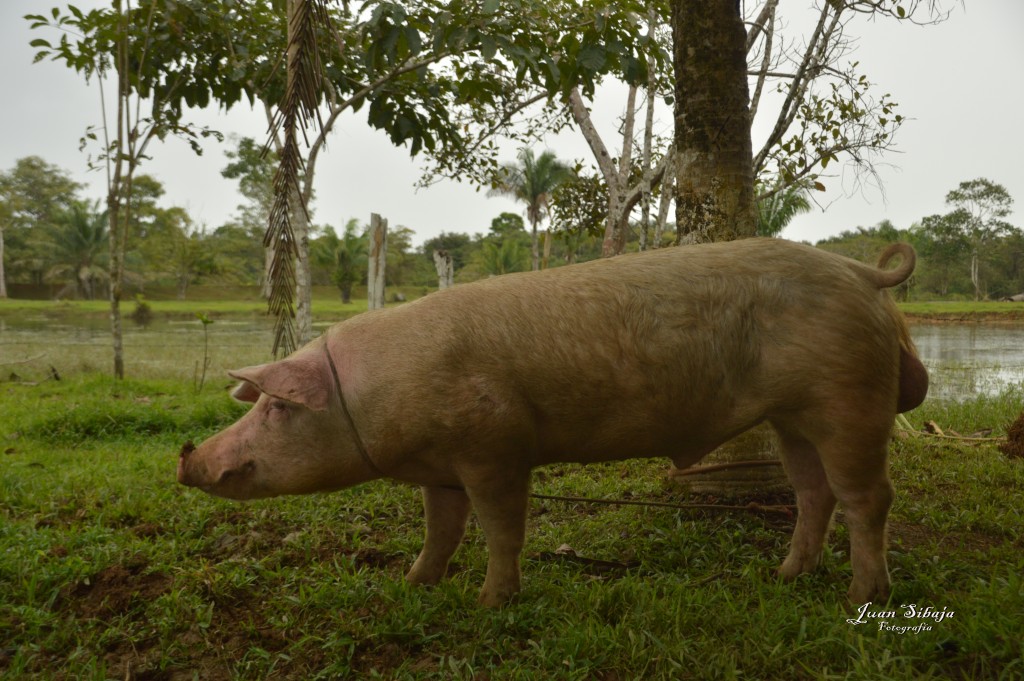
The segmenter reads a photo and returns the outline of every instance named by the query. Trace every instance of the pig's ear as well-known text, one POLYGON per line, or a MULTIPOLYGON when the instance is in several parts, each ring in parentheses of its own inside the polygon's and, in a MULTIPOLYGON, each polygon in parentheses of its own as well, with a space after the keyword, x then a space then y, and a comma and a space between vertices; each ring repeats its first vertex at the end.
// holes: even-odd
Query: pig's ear
MULTIPOLYGON (((242 402, 255 403, 262 393, 255 385, 244 380, 232 391, 231 396, 235 399, 242 402)), ((230 372, 228 374, 234 376, 234 373, 230 372)))
POLYGON ((255 401, 263 393, 291 402, 301 404, 314 411, 323 411, 327 409, 331 393, 324 367, 309 356, 298 356, 272 363, 230 371, 229 375, 244 382, 234 391, 233 396, 244 401, 255 401), (256 399, 248 399, 254 395, 256 399))

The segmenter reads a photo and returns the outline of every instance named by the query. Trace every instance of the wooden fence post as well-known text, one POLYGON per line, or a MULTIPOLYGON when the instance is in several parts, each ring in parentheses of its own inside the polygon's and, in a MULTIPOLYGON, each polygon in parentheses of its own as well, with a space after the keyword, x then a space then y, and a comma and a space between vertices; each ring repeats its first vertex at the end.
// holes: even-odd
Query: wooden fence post
POLYGON ((384 308, 387 221, 378 214, 372 213, 371 218, 369 237, 369 256, 367 284, 368 304, 368 310, 380 309, 384 308))
POLYGON ((451 254, 446 250, 434 250, 433 255, 435 266, 439 279, 439 289, 442 290, 453 285, 453 259, 451 254))

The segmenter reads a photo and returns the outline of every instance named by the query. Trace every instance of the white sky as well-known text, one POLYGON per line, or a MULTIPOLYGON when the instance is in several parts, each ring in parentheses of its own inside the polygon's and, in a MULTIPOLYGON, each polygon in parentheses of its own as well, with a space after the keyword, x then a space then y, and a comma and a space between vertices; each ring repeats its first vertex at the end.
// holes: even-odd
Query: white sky
MULTIPOLYGON (((885 156, 879 170, 885 193, 870 187, 847 195, 854 183, 840 173, 824 180, 829 191, 817 197, 826 208, 797 218, 782 236, 813 241, 859 226, 873 226, 885 218, 904 228, 926 215, 944 212, 944 195, 963 181, 982 176, 1004 185, 1018 203, 1010 222, 1024 228, 1024 139, 1020 124, 1024 101, 1020 72, 1024 66, 1024 43, 1019 33, 1024 23, 1024 4, 1018 0, 944 0, 954 13, 943 25, 922 27, 888 20, 858 21, 859 48, 854 55, 879 94, 889 92, 909 119, 898 134, 897 152, 885 156)), ((418 243, 442 231, 483 232, 501 211, 523 212, 512 200, 488 197, 470 185, 448 182, 418 192, 413 185, 419 177, 418 162, 365 123, 365 109, 340 120, 317 167, 315 221, 341 227, 351 216, 368 222, 370 212, 379 212, 393 224, 413 228, 418 243)), ((0 89, 4 100, 0 108, 0 169, 8 170, 18 158, 34 154, 71 172, 75 178, 90 185, 85 194, 94 199, 103 195, 101 174, 87 172, 86 153, 78 151, 79 140, 88 125, 99 123, 99 91, 65 66, 48 61, 32 64, 34 49, 27 44, 35 37, 54 37, 43 31, 30 31, 23 14, 46 12, 56 0, 0 0, 0 89)), ((140 169, 157 177, 167 190, 163 204, 185 206, 196 221, 212 229, 229 219, 240 200, 234 182, 221 178, 225 146, 210 141, 203 156, 197 158, 184 142, 173 140, 150 147, 153 159, 140 169)), ((243 104, 227 112, 197 111, 192 119, 231 134, 263 139, 266 126, 262 113, 250 111, 243 104)), ((569 130, 547 144, 563 159, 591 159, 580 134, 569 130)), ((625 99, 614 92, 597 100, 594 115, 609 136, 625 99)), ((783 0, 779 9, 795 19, 811 5, 809 0, 783 0)), ((107 4, 97 0, 75 2, 83 9, 107 4)))

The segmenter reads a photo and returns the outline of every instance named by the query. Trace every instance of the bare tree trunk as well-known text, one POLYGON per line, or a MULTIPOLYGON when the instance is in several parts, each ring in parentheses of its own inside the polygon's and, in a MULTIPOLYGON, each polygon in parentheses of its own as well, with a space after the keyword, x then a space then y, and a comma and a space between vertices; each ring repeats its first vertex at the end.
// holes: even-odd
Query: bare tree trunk
POLYGON ((974 300, 978 302, 981 298, 979 272, 979 263, 978 250, 974 249, 972 252, 970 266, 970 276, 972 284, 974 288, 975 296, 974 300))
POLYGON ((434 250, 433 255, 435 266, 439 279, 439 291, 453 286, 453 259, 450 253, 446 250, 434 250))
POLYGON ((371 216, 369 239, 368 288, 368 310, 383 309, 385 298, 385 269, 387 221, 374 212, 371 216))
POLYGON ((537 221, 531 216, 531 251, 532 271, 539 271, 539 251, 538 236, 537 221))
POLYGON ((309 222, 306 202, 296 193, 295 210, 293 214, 293 228, 296 241, 297 260, 295 273, 296 285, 296 307, 295 311, 297 342, 299 348, 312 341, 312 283, 309 259, 309 222))
MULTIPOLYGON (((602 245, 602 257, 609 257, 622 253, 625 247, 630 211, 642 197, 644 182, 639 183, 634 186, 629 185, 635 113, 636 88, 631 86, 628 97, 626 111, 623 121, 623 147, 617 163, 612 158, 591 119, 582 97, 576 88, 570 91, 569 102, 572 114, 592 152, 608 189, 608 213, 602 245)), ((649 176, 651 185, 661 181, 675 153, 670 149, 649 176)))
POLYGON ((4 259, 4 233, 2 228, 0 228, 0 299, 5 299, 8 297, 5 274, 4 259))
MULTIPOLYGON (((639 240, 639 251, 647 251, 650 225, 650 210, 652 187, 652 154, 656 78, 657 74, 654 68, 649 69, 646 94, 647 98, 646 105, 644 136, 642 151, 642 172, 643 170, 641 193, 641 222, 639 240)), ((653 39, 654 27, 657 22, 657 15, 653 5, 648 7, 648 37, 653 39)))
POLYGON ((550 227, 545 230, 542 262, 541 269, 547 269, 549 265, 549 262, 552 245, 552 240, 553 236, 550 227))
POLYGON ((129 108, 130 86, 128 80, 127 31, 127 19, 118 0, 114 7, 123 22, 121 28, 126 32, 117 44, 117 91, 118 95, 116 141, 117 155, 114 164, 114 173, 112 181, 108 173, 108 194, 107 198, 109 227, 111 329, 112 333, 113 364, 114 376, 118 379, 124 379, 123 329, 120 306, 123 280, 125 246, 131 206, 131 190, 135 156, 131 147, 133 141, 128 133, 132 131, 129 108), (122 175, 127 156, 128 167, 126 178, 122 175), (126 189, 122 194, 122 182, 126 189), (125 212, 122 218, 122 206, 125 212))
POLYGON ((657 220, 654 233, 653 248, 661 248, 663 244, 663 237, 668 215, 669 208, 672 202, 675 182, 673 172, 667 171, 662 183, 662 191, 657 220))
POLYGON ((269 300, 271 293, 271 269, 273 258, 273 250, 270 248, 264 248, 264 262, 260 295, 265 300, 269 300))
MULTIPOLYGON (((125 231, 121 227, 121 200, 116 189, 112 188, 108 194, 110 269, 110 316, 112 339, 114 376, 118 379, 124 379, 123 327, 120 305, 122 296, 123 268, 123 243, 125 231)), ((117 181, 113 187, 118 187, 121 182, 117 181)))

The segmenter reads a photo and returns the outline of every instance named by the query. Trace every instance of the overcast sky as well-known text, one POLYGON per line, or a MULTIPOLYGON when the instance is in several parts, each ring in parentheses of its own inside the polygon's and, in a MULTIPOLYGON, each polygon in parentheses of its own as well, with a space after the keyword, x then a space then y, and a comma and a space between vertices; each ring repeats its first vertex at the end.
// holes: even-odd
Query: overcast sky
MULTIPOLYGON (((919 26, 887 20, 859 20, 853 31, 861 39, 854 55, 879 94, 890 93, 908 120, 898 134, 897 152, 886 155, 878 169, 885 193, 871 186, 853 192, 852 176, 840 173, 823 180, 829 190, 816 198, 828 208, 798 217, 782 236, 793 239, 814 241, 859 226, 872 226, 885 219, 905 228, 925 215, 944 212, 944 195, 963 181, 983 176, 1005 186, 1018 203, 1010 222, 1024 228, 1024 136, 1021 131, 1024 91, 1022 87, 1024 3, 1019 0, 967 0, 963 5, 945 0, 954 9, 948 21, 936 26, 919 26)), ((415 229, 417 243, 442 231, 483 232, 499 212, 523 210, 509 199, 487 197, 470 185, 448 182, 418 192, 413 185, 419 177, 418 162, 365 124, 365 110, 340 120, 317 167, 315 221, 340 227, 352 216, 367 222, 371 212, 379 212, 393 224, 415 229)), ((102 176, 86 172, 87 156, 77 148, 86 127, 99 122, 99 91, 62 64, 46 61, 34 64, 29 41, 47 33, 31 30, 21 16, 62 4, 50 0, 0 0, 0 88, 4 101, 0 109, 0 169, 8 170, 18 158, 34 154, 69 171, 78 180, 89 184, 88 196, 103 197, 102 176)), ((167 188, 164 204, 184 206, 196 221, 213 229, 229 219, 239 202, 235 183, 220 177, 226 145, 210 142, 203 157, 196 157, 184 142, 173 140, 151 147, 153 159, 141 171, 155 175, 167 188)), ((229 134, 264 138, 266 125, 262 114, 238 105, 229 112, 199 111, 190 119, 229 134)), ((551 139, 548 144, 561 158, 590 160, 581 136, 571 130, 551 139)), ((596 100, 595 115, 609 136, 624 99, 615 91, 596 100)), ((811 3, 807 0, 781 0, 780 9, 796 25, 811 3)), ((75 2, 82 9, 107 4, 96 0, 75 2)))

